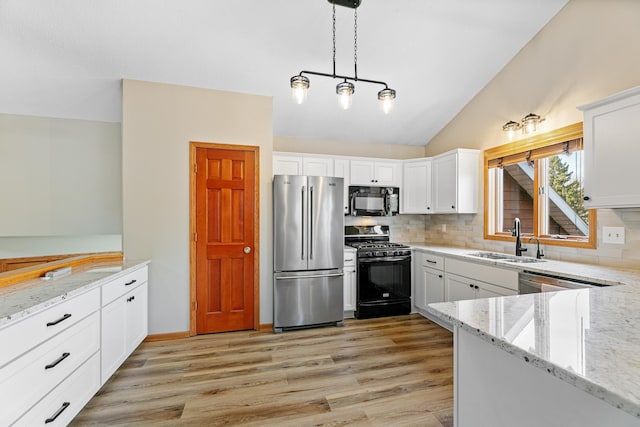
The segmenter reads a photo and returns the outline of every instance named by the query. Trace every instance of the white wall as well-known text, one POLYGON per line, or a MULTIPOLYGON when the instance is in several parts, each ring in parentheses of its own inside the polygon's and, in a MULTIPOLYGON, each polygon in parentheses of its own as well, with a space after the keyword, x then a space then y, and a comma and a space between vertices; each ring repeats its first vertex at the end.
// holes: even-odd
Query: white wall
POLYGON ((149 334, 189 331, 189 175, 192 167, 189 163, 189 141, 195 141, 260 146, 260 324, 272 323, 272 183, 271 162, 273 141, 272 118, 272 99, 267 97, 196 88, 128 80, 123 80, 123 204, 124 254, 129 259, 151 259, 149 282, 149 334))
POLYGON ((103 122, 0 114, 0 198, 2 205, 0 212, 0 236, 69 236, 107 234, 121 234, 122 226, 120 124, 103 122))

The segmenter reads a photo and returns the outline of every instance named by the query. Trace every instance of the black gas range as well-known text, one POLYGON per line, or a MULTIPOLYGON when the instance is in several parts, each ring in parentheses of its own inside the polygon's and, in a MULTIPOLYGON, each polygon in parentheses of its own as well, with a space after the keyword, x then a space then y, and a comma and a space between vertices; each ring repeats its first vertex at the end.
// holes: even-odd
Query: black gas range
POLYGON ((345 244, 357 248, 357 273, 356 318, 368 318, 407 314, 411 312, 411 249, 406 245, 390 242, 389 226, 382 225, 372 226, 345 226, 345 244))

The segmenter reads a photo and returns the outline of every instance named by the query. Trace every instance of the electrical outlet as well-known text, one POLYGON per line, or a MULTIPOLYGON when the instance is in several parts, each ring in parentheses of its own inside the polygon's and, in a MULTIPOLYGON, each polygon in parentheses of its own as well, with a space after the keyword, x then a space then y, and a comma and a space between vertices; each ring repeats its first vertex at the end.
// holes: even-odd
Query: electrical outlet
POLYGON ((624 227, 608 227, 604 226, 603 229, 603 240, 602 238, 603 243, 620 244, 625 244, 625 231, 624 227))

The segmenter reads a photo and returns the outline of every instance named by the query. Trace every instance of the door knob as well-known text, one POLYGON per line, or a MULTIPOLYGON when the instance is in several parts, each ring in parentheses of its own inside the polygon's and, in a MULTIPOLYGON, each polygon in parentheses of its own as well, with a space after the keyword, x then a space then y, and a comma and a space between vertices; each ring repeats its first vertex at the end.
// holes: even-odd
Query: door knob
POLYGON ((247 246, 243 248, 243 250, 245 254, 249 254, 251 251, 251 247, 247 246))

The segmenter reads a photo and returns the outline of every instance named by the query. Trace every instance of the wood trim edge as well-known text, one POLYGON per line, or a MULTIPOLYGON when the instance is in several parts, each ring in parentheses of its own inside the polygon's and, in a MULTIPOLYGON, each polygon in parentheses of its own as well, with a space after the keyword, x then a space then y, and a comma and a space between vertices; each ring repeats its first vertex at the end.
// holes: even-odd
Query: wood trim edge
POLYGON ((271 324, 260 324, 258 330, 261 332, 265 332, 274 330, 273 329, 273 324, 269 323, 271 324))
POLYGON ((0 287, 5 287, 28 280, 37 278, 49 271, 65 267, 73 267, 89 263, 99 262, 122 261, 123 257, 122 252, 102 252, 73 257, 16 270, 0 273, 0 287))
POLYGON ((183 332, 177 332, 167 333, 148 335, 142 342, 153 342, 171 340, 182 339, 190 337, 190 331, 181 331, 183 332))

